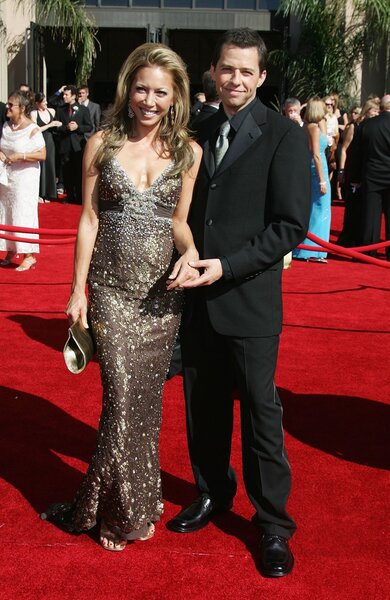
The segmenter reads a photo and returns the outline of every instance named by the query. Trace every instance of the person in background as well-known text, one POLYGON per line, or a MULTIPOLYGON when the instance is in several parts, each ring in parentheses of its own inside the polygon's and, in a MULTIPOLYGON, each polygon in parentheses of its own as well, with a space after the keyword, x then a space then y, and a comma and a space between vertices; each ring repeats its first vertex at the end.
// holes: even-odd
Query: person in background
POLYGON ((190 129, 196 130, 200 123, 214 114, 218 111, 219 106, 220 102, 216 89, 215 83, 212 78, 209 69, 203 73, 202 80, 202 84, 205 97, 205 101, 202 106, 200 110, 190 123, 190 129))
POLYGON ((170 48, 159 44, 144 44, 130 54, 120 70, 115 102, 103 126, 87 143, 83 169, 84 189, 83 208, 77 236, 72 291, 66 310, 71 322, 81 319, 86 328, 88 303, 90 322, 96 341, 103 386, 103 403, 96 448, 87 472, 72 503, 53 505, 43 516, 71 532, 90 530, 97 522, 100 528, 100 543, 104 549, 117 552, 125 549, 128 541, 145 540, 153 537, 155 526, 163 511, 159 457, 159 440, 163 387, 170 356, 179 325, 183 298, 181 290, 167 290, 168 276, 180 286, 182 281, 199 278, 199 271, 187 264, 199 257, 187 222, 188 213, 202 150, 189 137, 187 130, 189 115, 189 82, 184 63, 170 48), (89 284, 88 301, 85 291, 87 275, 89 284))
MULTIPOLYGON (((383 212, 385 223, 385 239, 390 241, 390 93, 381 98, 381 111, 379 115, 369 119, 365 119, 356 132, 353 162, 351 169, 351 184, 362 189, 362 242, 364 246, 378 243, 380 239, 381 221, 383 212)), ((390 262, 390 247, 386 247, 386 259, 390 262)), ((377 250, 373 250, 368 253, 374 257, 377 250)))
POLYGON ((338 119, 335 113, 335 102, 331 96, 327 96, 324 100, 326 110, 325 117, 326 132, 327 142, 326 155, 328 167, 329 178, 332 182, 333 174, 337 168, 337 162, 336 155, 337 147, 340 135, 339 130, 338 119))
POLYGON ((190 111, 191 119, 191 120, 195 118, 200 111, 206 99, 205 95, 203 91, 194 94, 193 99, 193 103, 190 111))
POLYGON ((87 108, 77 103, 77 88, 72 85, 67 85, 63 91, 63 98, 64 104, 57 109, 57 117, 61 121, 61 125, 58 129, 59 139, 59 149, 65 190, 68 202, 81 204, 82 194, 82 164, 83 154, 86 142, 85 134, 89 133, 92 129, 90 114, 87 108))
POLYGON ((47 107, 46 96, 42 93, 37 93, 35 96, 36 109, 31 112, 31 118, 38 126, 44 137, 46 148, 46 160, 41 162, 41 168, 39 194, 42 199, 48 201, 57 197, 55 159, 56 152, 55 147, 55 143, 53 137, 53 132, 63 124, 56 118, 55 109, 47 107))
MULTIPOLYGON (((329 179, 325 151, 328 144, 328 140, 322 129, 325 115, 325 106, 323 101, 318 97, 312 97, 307 104, 305 114, 305 128, 308 138, 310 150, 312 155, 311 166, 311 210, 309 226, 309 231, 325 241, 329 241, 330 233, 331 209, 330 184, 329 179)), ((306 250, 297 248, 293 251, 293 257, 297 259, 322 263, 326 263, 327 252, 306 250)), ((316 244, 307 238, 302 243, 315 246, 316 244)))
MULTIPOLYGON (((29 95, 25 92, 15 91, 10 95, 7 105, 7 116, 9 120, 4 124, 2 136, 0 142, 0 160, 6 167, 7 182, 0 183, 0 223, 19 227, 38 228, 38 206, 40 167, 39 161, 45 160, 46 156, 45 142, 39 128, 29 117, 33 106, 29 95)), ((35 254, 39 252, 39 244, 0 239, 0 250, 8 250, 5 257, 0 263, 1 267, 11 265, 15 253, 24 253, 24 258, 15 271, 28 271, 37 262, 35 254)), ((38 238, 37 234, 27 234, 31 238, 38 238)), ((16 237, 24 237, 24 233, 16 233, 16 237)))
POLYGON ((0 101, 0 138, 1 138, 3 126, 6 121, 6 105, 5 103, 0 101))
POLYGON ((87 85, 81 85, 78 90, 78 100, 80 104, 88 108, 90 114, 92 125, 92 131, 86 133, 85 135, 88 140, 99 128, 101 119, 101 109, 100 105, 96 103, 91 101, 89 97, 89 89, 87 85))
POLYGON ((302 127, 304 123, 301 114, 302 106, 300 102, 297 98, 287 98, 284 104, 283 108, 283 112, 286 117, 295 122, 302 127))
POLYGON ((350 247, 362 245, 362 230, 363 226, 362 217, 362 191, 360 186, 352 185, 350 177, 350 171, 356 149, 356 145, 354 141, 356 133, 362 122, 379 114, 379 105, 375 99, 365 101, 363 108, 353 110, 351 122, 345 131, 344 139, 341 156, 340 168, 338 176, 344 191, 345 208, 344 213, 343 226, 337 241, 337 243, 345 247, 350 247))

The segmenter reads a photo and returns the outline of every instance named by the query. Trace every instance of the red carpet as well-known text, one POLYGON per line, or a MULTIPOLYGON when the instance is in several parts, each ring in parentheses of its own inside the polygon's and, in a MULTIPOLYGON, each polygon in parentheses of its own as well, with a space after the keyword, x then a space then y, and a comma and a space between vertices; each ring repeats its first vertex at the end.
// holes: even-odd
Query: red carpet
MULTIPOLYGON (((389 464, 390 334, 388 270, 333 257, 327 265, 294 262, 292 269, 284 273, 285 326, 281 346, 277 381, 285 407, 286 444, 295 479, 289 508, 300 527, 292 542, 297 564, 292 574, 281 580, 263 580, 256 567, 257 535, 249 522, 252 512, 241 481, 232 512, 219 517, 203 531, 184 536, 167 531, 164 523, 196 495, 187 455, 181 377, 166 383, 161 444, 165 513, 152 541, 130 545, 120 555, 101 550, 93 533, 72 538, 36 516, 51 502, 71 498, 93 449, 100 404, 100 387, 97 363, 91 364, 83 375, 73 376, 64 369, 61 352, 66 333, 65 307, 71 278, 73 249, 69 246, 43 247, 36 269, 22 274, 10 269, 0 269, 1 376, 0 497, 0 598, 9 600, 176 599, 310 600, 385 600, 389 586, 389 477, 386 468, 389 464)), ((80 208, 54 203, 40 206, 41 227, 75 227, 80 208)), ((237 410, 232 462, 241 477, 237 410)), ((339 230, 342 208, 333 207, 333 232, 339 230)))

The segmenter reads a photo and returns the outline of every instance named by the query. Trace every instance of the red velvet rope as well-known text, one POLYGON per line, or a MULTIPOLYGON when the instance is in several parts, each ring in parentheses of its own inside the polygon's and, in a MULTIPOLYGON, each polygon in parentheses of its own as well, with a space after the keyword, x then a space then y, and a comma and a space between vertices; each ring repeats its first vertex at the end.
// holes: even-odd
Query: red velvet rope
MULTIPOLYGON (((332 243, 321 239, 312 233, 308 232, 307 236, 310 240, 314 242, 323 248, 323 249, 332 251, 335 253, 345 255, 351 257, 356 258, 361 261, 377 265, 386 268, 390 268, 390 262, 379 260, 375 258, 361 253, 351 248, 345 248, 332 243)), ((313 246, 308 246, 309 250, 313 250, 313 246)), ((387 241, 384 245, 388 245, 387 241)), ((371 246, 367 248, 371 248, 371 246)))
POLYGON ((57 229, 37 228, 33 228, 21 227, 9 225, 0 225, 0 230, 5 231, 13 232, 30 233, 44 234, 51 235, 70 235, 75 236, 77 232, 77 229, 57 229))
MULTIPOLYGON (((375 258, 361 253, 363 251, 369 251, 384 247, 390 246, 390 240, 367 246, 363 246, 352 248, 345 248, 323 240, 308 231, 307 237, 318 246, 312 246, 305 244, 300 244, 298 248, 306 250, 318 251, 329 250, 335 253, 359 259, 360 261, 369 263, 388 268, 390 267, 390 262, 379 260, 375 258)), ((74 243, 77 230, 73 229, 64 229, 26 228, 15 226, 0 224, 0 230, 5 231, 42 234, 51 235, 70 235, 73 237, 50 240, 27 238, 4 234, 0 234, 0 238, 12 241, 16 241, 25 243, 48 244, 54 245, 74 243)))
POLYGON ((40 244, 38 245, 45 244, 53 245, 68 244, 73 244, 76 238, 74 237, 54 239, 50 240, 46 240, 39 238, 35 239, 9 235, 5 234, 0 234, 0 238, 12 241, 27 243, 40 244))

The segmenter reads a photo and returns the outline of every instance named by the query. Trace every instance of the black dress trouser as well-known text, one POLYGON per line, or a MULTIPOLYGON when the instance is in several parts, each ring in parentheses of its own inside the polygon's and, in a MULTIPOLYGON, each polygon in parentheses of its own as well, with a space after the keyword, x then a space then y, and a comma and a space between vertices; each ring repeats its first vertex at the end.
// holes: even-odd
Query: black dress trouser
POLYGON ((224 504, 233 498, 237 486, 235 473, 230 464, 231 443, 233 423, 233 384, 237 387, 240 395, 241 431, 244 482, 248 496, 256 510, 256 520, 264 532, 290 537, 297 527, 285 509, 291 486, 291 472, 284 448, 284 438, 282 426, 282 407, 274 383, 274 376, 280 336, 245 338, 237 338, 220 335, 213 330, 204 305, 189 322, 184 314, 181 336, 189 450, 195 480, 200 493, 206 492, 218 503, 224 504))

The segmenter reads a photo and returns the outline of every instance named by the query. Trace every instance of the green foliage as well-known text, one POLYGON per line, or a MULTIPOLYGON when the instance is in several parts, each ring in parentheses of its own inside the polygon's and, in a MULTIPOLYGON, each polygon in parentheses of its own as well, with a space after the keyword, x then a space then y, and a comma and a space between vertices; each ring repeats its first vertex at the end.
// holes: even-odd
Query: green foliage
POLYGON ((388 38, 390 27, 390 0, 351 0, 348 14, 346 14, 347 4, 345 0, 282 0, 279 11, 285 18, 293 14, 301 24, 301 34, 296 50, 277 50, 270 53, 270 60, 282 68, 287 78, 288 94, 304 99, 316 94, 323 96, 333 91, 348 92, 355 82, 355 69, 358 62, 364 56, 371 64, 375 64, 379 50, 388 38))
POLYGON ((95 26, 87 14, 83 3, 79 0, 17 0, 18 6, 28 3, 35 2, 36 14, 37 21, 41 23, 45 22, 52 27, 53 35, 58 38, 67 43, 67 47, 76 60, 76 65, 75 84, 79 85, 87 81, 91 73, 93 62, 96 57, 96 47, 97 43, 95 26))

